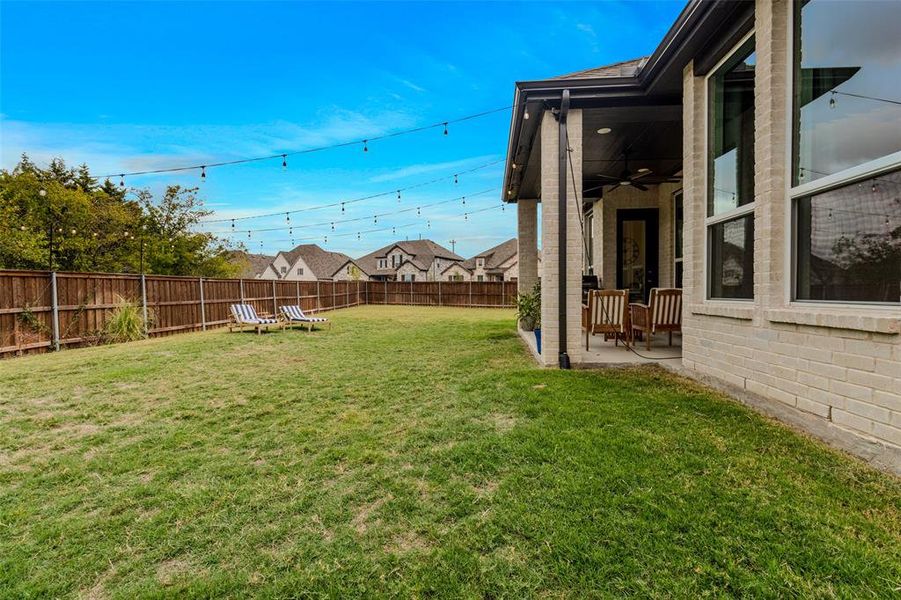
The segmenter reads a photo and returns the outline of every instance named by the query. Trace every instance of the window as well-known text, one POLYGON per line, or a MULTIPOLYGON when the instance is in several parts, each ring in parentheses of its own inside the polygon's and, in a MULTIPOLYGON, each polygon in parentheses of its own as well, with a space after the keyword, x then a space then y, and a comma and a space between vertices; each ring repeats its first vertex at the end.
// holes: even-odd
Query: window
POLYGON ((750 37, 737 48, 710 77, 708 83, 708 172, 706 225, 708 254, 707 283, 708 297, 712 299, 753 299, 754 167, 754 107, 755 67, 754 38, 750 37))
POLYGON ((477 277, 477 281, 480 282, 482 282, 484 279, 483 275, 478 275, 477 277))
POLYGON ((415 274, 403 274, 405 275, 401 275, 401 281, 408 282, 406 281, 413 282, 415 281, 415 274))
POLYGON ((792 300, 838 302, 901 303, 901 107, 896 103, 901 96, 901 41, 896 32, 901 15, 901 2, 871 2, 837 3, 812 0, 795 5, 793 28, 794 41, 792 105, 791 187, 793 246, 792 300))
POLYGON ((286 274, 287 270, 287 268, 286 266, 282 266, 280 267, 280 271, 282 274, 286 274))
POLYGON ((483 268, 484 266, 484 258, 477 258, 476 261, 476 266, 480 268, 483 268))
POLYGON ((673 248, 674 264, 674 287, 679 288, 683 287, 683 228, 684 224, 683 195, 682 190, 678 190, 673 195, 673 221, 674 227, 673 236, 674 244, 673 248))
POLYGON ((301 275, 301 277, 304 273, 304 269, 302 268, 298 268, 297 271, 297 275, 301 275))

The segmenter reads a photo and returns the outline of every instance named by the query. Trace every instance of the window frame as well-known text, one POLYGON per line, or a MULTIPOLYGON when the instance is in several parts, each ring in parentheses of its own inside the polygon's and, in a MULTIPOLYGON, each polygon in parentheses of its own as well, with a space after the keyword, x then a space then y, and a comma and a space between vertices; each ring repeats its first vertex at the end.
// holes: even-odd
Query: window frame
MULTIPOLYGON (((710 228, 717 224, 742 218, 750 214, 755 221, 756 189, 754 199, 749 203, 719 214, 707 216, 712 174, 712 162, 710 154, 711 138, 711 79, 718 74, 719 69, 732 58, 752 37, 755 41, 753 51, 756 55, 756 29, 752 28, 749 32, 742 36, 708 72, 704 78, 704 175, 705 173, 703 200, 704 222, 703 244, 704 250, 703 278, 705 303, 730 303, 748 304, 757 302, 752 280, 752 296, 748 298, 723 298, 711 296, 710 265, 712 250, 710 235, 710 228)), ((755 112, 756 110, 756 90, 757 82, 755 73, 755 112)), ((755 155, 754 171, 757 166, 755 155)))
POLYGON ((796 31, 797 14, 794 1, 786 5, 788 11, 787 22, 786 65, 789 83, 786 87, 786 99, 785 189, 785 222, 788 226, 788 241, 785 245, 784 264, 788 266, 789 277, 785 277, 784 297, 790 306, 798 308, 824 307, 833 309, 842 307, 859 310, 864 307, 878 311, 898 310, 901 303, 896 303, 838 300, 810 300, 797 298, 798 250, 798 200, 871 179, 901 169, 901 150, 792 187, 794 165, 793 142, 795 131, 795 89, 796 83, 795 44, 800 42, 800 30, 796 31))

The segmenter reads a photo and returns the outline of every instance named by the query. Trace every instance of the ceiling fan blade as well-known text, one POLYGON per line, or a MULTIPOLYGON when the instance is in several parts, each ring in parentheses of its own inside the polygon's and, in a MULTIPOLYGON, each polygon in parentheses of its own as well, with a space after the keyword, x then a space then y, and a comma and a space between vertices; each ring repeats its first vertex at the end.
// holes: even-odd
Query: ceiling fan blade
POLYGON ((631 185, 636 188, 642 191, 648 191, 648 188, 644 185, 633 180, 632 184, 631 185))
POLYGON ((646 171, 636 174, 630 177, 631 180, 634 181, 641 178, 652 175, 654 173, 650 170, 646 170, 646 171))
POLYGON ((597 177, 602 177, 600 178, 608 179, 614 181, 620 181, 620 177, 606 175, 604 174, 597 174, 597 177))

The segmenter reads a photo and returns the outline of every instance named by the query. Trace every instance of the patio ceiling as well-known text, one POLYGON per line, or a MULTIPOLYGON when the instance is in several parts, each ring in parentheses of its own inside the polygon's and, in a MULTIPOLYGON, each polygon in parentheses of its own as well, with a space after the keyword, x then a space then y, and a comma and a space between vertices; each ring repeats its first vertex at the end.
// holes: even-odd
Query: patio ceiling
MULTIPOLYGON (((649 169, 650 173, 639 180, 646 185, 658 183, 680 171, 682 167, 682 125, 680 105, 663 105, 659 106, 640 106, 584 109, 582 138, 583 150, 583 182, 584 198, 591 200, 601 197, 602 185, 614 183, 600 176, 618 177, 624 169, 623 152, 629 152, 629 169, 635 174, 639 168, 649 169), (599 135, 598 130, 609 127, 609 133, 599 135)), ((540 135, 536 135, 528 163, 521 167, 523 172, 519 193, 521 197, 540 198, 540 135)))

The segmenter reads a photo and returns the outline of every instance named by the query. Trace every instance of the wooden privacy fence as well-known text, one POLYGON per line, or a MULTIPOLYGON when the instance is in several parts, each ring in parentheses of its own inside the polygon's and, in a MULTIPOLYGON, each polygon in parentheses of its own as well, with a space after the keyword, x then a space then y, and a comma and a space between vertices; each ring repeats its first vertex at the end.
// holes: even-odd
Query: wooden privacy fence
POLYGON ((249 279, 213 279, 190 277, 88 273, 53 273, 45 271, 0 271, 0 357, 99 342, 108 316, 121 297, 142 307, 149 327, 147 333, 151 336, 167 335, 225 325, 230 320, 229 305, 241 302, 252 304, 259 313, 277 314, 279 306, 297 304, 305 311, 314 312, 367 304, 479 307, 511 307, 515 302, 516 282, 388 282, 366 281, 284 281, 249 279))

